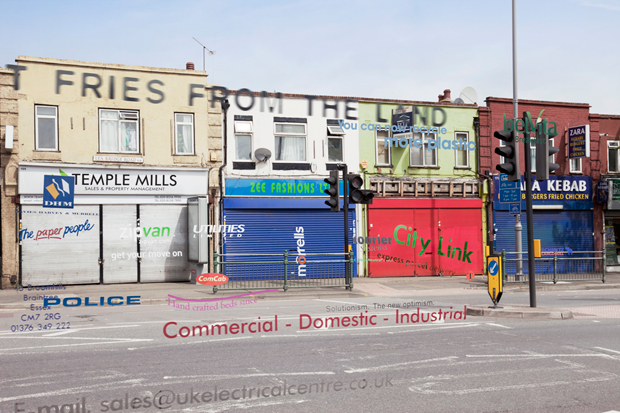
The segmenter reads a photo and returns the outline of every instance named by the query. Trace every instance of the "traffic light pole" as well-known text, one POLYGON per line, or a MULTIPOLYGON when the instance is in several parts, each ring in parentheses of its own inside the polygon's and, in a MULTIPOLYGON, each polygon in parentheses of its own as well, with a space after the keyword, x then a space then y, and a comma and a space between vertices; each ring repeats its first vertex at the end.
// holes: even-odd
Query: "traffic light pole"
MULTIPOLYGON (((529 133, 525 132, 523 142, 524 147, 525 169, 526 204, 527 224, 528 263, 529 288, 530 294, 530 307, 536 307, 535 264, 534 249, 533 220, 532 193, 531 150, 529 139, 529 133)), ((525 111, 523 114, 523 119, 527 118, 525 111)))
POLYGON ((343 196, 344 226, 344 241, 345 263, 345 281, 347 285, 346 289, 350 289, 351 282, 350 277, 350 266, 348 246, 349 246, 348 231, 348 168, 346 164, 338 164, 337 167, 338 169, 343 171, 343 196))
MULTIPOLYGON (((512 31, 513 75, 513 118, 515 122, 518 118, 518 108, 517 85, 517 63, 516 40, 516 0, 512 0, 512 31)), ((515 215, 515 223, 514 227, 515 233, 516 268, 516 281, 520 280, 523 273, 522 266, 522 234, 521 215, 515 215)), ((517 137, 519 133, 515 131, 517 137)), ((517 157, 517 162, 519 161, 517 157)))

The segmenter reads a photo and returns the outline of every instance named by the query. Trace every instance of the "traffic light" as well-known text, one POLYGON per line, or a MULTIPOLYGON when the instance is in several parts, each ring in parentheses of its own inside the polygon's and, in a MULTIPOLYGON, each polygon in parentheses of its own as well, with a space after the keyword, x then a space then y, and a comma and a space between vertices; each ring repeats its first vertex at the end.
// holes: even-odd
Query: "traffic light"
POLYGON ((516 130, 510 131, 502 130, 494 132, 494 137, 505 142, 505 146, 495 148, 495 152, 504 158, 505 163, 496 165, 496 169, 500 172, 508 175, 508 181, 520 181, 521 179, 519 168, 519 146, 515 139, 516 136, 518 136, 516 130))
POLYGON ((330 196, 330 199, 324 202, 330 207, 331 212, 340 212, 339 187, 339 170, 331 170, 330 173, 330 177, 323 180, 331 186, 323 191, 330 196))
POLYGON ((550 140, 557 136, 557 132, 552 132, 546 131, 546 125, 544 125, 541 131, 537 131, 536 138, 536 180, 540 181, 549 179, 549 173, 559 168, 559 165, 550 161, 550 156, 560 151, 558 147, 551 146, 550 140))
POLYGON ((373 192, 370 190, 365 190, 361 189, 363 185, 363 180, 360 175, 354 174, 348 174, 348 179, 349 204, 372 204, 372 200, 374 196, 373 192))

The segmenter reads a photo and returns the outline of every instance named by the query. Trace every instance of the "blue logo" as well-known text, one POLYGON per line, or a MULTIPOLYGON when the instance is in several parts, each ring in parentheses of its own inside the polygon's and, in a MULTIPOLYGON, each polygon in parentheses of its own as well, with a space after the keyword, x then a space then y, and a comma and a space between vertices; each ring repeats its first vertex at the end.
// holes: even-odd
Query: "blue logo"
POLYGON ((74 208, 74 177, 72 176, 44 175, 43 203, 43 207, 54 208, 74 208))

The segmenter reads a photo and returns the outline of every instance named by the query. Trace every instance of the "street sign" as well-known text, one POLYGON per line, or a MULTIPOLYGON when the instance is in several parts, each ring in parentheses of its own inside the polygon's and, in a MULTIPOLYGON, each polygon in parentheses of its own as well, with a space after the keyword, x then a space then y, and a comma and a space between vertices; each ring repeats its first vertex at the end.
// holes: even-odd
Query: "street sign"
POLYGON ((521 193, 518 181, 508 181, 508 176, 505 174, 500 174, 499 191, 499 202, 504 203, 520 203, 521 199, 521 193))
POLYGON ((519 182, 517 181, 508 181, 508 175, 506 174, 500 174, 500 190, 505 189, 516 189, 520 186, 518 186, 519 182))
POLYGON ((608 202, 609 194, 609 182, 607 181, 599 181, 597 185, 597 200, 600 202, 608 202))
POLYGON ((501 256, 497 255, 491 255, 487 257, 488 286, 488 292, 496 308, 499 301, 502 295, 503 291, 503 279, 501 265, 501 256))
POLYGON ((514 188, 516 189, 500 189, 499 196, 499 201, 502 203, 518 203, 520 202, 521 192, 519 188, 514 188))
POLYGON ((511 203, 509 204, 510 214, 516 215, 520 215, 521 213, 521 203, 519 202, 517 203, 511 203))

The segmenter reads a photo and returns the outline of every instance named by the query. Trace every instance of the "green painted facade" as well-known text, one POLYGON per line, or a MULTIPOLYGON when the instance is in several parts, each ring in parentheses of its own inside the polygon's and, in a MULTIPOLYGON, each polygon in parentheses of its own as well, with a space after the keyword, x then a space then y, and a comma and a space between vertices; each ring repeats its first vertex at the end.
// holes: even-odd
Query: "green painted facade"
MULTIPOLYGON (((391 103, 381 102, 379 113, 388 122, 378 122, 377 103, 359 101, 359 118, 357 122, 353 121, 348 122, 356 123, 359 130, 359 138, 360 162, 367 161, 368 166, 361 169, 365 180, 366 188, 369 188, 369 178, 373 176, 393 177, 398 180, 407 177, 443 180, 456 179, 478 179, 477 173, 479 160, 478 151, 478 143, 474 124, 474 120, 478 117, 478 108, 437 104, 410 104, 400 103, 404 107, 415 106, 421 114, 427 113, 426 122, 419 116, 415 116, 414 126, 433 126, 431 114, 434 108, 441 108, 445 116, 445 123, 437 128, 443 129, 438 135, 442 141, 446 139, 450 141, 456 140, 457 133, 466 133, 468 141, 476 144, 475 149, 467 152, 468 166, 457 166, 456 150, 438 148, 436 166, 410 166, 410 147, 390 147, 391 154, 390 165, 377 164, 377 131, 368 129, 368 124, 381 124, 383 129, 392 122, 392 110, 399 108, 399 103, 391 103)), ((483 180, 480 193, 483 207, 481 211, 483 239, 482 252, 487 242, 488 217, 486 212, 489 199, 489 187, 487 181, 483 180)), ((361 218, 363 222, 367 222, 367 209, 364 205, 361 218)), ((437 113, 437 123, 441 120, 440 109, 435 109, 437 113)), ((367 229, 362 225, 363 236, 367 234, 367 229)), ((362 272, 367 275, 367 262, 362 272)), ((453 199, 458 203, 458 198, 453 199)))
MULTIPOLYGON (((391 147, 391 166, 376 166, 376 160, 375 131, 361 130, 361 124, 366 123, 377 124, 377 104, 373 102, 365 102, 359 101, 359 118, 358 122, 360 149, 360 160, 368 161, 367 173, 378 173, 380 168, 383 175, 389 169, 393 169, 393 175, 399 177, 406 176, 432 178, 465 178, 476 179, 478 157, 477 145, 475 151, 468 151, 469 168, 457 168, 455 150, 451 149, 437 149, 437 167, 411 167, 409 156, 410 148, 391 147)), ((428 110, 427 124, 423 123, 418 115, 414 126, 426 126, 431 123, 432 107, 441 107, 445 112, 447 120, 441 127, 446 129, 445 134, 438 134, 441 139, 455 140, 455 132, 467 132, 469 140, 477 143, 473 122, 478 112, 477 107, 459 107, 439 105, 416 105, 421 111, 428 110)), ((382 123, 383 126, 391 122, 392 116, 392 110, 398 108, 398 104, 382 103, 380 109, 381 118, 388 119, 388 123, 382 123)))

